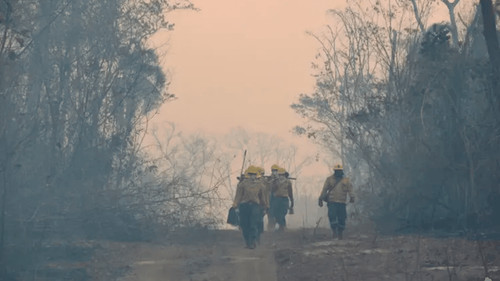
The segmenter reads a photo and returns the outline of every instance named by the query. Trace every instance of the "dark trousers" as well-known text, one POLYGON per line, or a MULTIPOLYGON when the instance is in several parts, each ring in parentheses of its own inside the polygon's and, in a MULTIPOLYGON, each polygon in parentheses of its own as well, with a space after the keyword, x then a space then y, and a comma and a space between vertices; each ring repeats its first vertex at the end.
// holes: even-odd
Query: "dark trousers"
MULTIPOLYGON (((264 218, 265 212, 264 208, 260 206, 260 214, 258 226, 258 230, 259 234, 263 233, 264 231, 264 218)), ((257 238, 257 241, 259 241, 259 235, 257 238)))
POLYGON ((250 247, 250 246, 255 245, 255 242, 260 238, 259 226, 262 216, 262 211, 261 206, 255 203, 251 202, 240 203, 239 206, 240 226, 242 230, 243 236, 245 240, 246 245, 250 247))
POLYGON ((274 230, 276 222, 274 217, 273 216, 272 207, 274 203, 274 197, 271 193, 269 200, 270 205, 269 208, 267 215, 268 221, 268 230, 270 231, 274 230))
POLYGON ((270 207, 272 216, 274 217, 276 223, 283 227, 286 226, 286 220, 285 218, 287 214, 289 206, 289 198, 287 197, 273 197, 273 202, 272 202, 270 207))
POLYGON ((340 231, 338 232, 342 232, 345 228, 346 214, 346 204, 344 203, 330 202, 327 203, 328 209, 328 216, 331 229, 335 232, 340 231))

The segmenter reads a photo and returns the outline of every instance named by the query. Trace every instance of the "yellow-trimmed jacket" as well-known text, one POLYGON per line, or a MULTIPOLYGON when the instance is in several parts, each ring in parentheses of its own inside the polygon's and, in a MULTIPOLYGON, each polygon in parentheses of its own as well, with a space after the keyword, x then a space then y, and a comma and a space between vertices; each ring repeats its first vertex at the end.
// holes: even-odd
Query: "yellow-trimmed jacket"
POLYGON ((288 197, 293 200, 293 193, 292 184, 290 180, 286 178, 279 178, 279 179, 274 187, 274 190, 272 190, 273 195, 276 197, 288 197))
POLYGON ((236 207, 241 203, 249 202, 253 202, 260 205, 265 208, 269 208, 269 202, 266 190, 266 186, 261 179, 254 179, 248 178, 238 183, 235 197, 233 202, 233 206, 236 207))
POLYGON ((320 195, 320 199, 324 199, 328 202, 346 203, 347 197, 348 193, 350 198, 354 198, 353 187, 349 179, 350 178, 345 177, 341 178, 339 183, 335 186, 338 179, 333 175, 327 178, 323 186, 322 191, 320 195))

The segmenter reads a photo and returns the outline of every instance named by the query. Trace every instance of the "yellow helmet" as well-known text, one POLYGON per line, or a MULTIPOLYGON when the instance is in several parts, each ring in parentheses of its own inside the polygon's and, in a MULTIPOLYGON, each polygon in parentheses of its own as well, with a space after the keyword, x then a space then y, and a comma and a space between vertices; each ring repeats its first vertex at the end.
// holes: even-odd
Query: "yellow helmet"
POLYGON ((273 164, 271 167, 271 170, 279 170, 280 168, 277 164, 273 164))
POLYGON ((334 170, 341 170, 342 171, 343 170, 343 166, 341 164, 337 164, 334 166, 334 170))
POLYGON ((252 174, 257 174, 255 175, 259 174, 259 170, 258 167, 252 165, 248 167, 245 172, 245 175, 252 174))
POLYGON ((281 175, 287 174, 286 173, 287 171, 283 168, 280 167, 278 170, 278 174, 281 175))

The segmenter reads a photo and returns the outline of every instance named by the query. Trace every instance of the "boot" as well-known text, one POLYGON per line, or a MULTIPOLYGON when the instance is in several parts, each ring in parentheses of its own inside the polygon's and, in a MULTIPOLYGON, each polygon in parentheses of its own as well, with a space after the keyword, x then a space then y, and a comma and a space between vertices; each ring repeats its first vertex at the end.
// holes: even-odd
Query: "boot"
POLYGON ((269 222, 267 229, 270 233, 271 232, 275 230, 275 224, 270 224, 269 222))
POLYGON ((280 232, 284 232, 286 228, 285 226, 280 224, 279 227, 278 231, 280 232))
POLYGON ((332 229, 332 240, 336 239, 337 237, 337 231, 334 229, 332 229))
POLYGON ((268 231, 273 231, 275 230, 275 226, 276 224, 275 219, 271 217, 270 219, 268 215, 268 231))

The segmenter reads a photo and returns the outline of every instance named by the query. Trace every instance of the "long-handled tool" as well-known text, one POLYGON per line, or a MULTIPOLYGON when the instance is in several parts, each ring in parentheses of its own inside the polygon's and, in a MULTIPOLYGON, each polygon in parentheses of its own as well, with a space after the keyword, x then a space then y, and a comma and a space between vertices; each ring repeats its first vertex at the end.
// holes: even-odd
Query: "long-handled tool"
POLYGON ((243 174, 245 163, 246 158, 247 150, 245 149, 243 157, 242 168, 241 166, 240 176, 236 178, 241 181, 242 179, 243 181, 244 176, 243 174))

